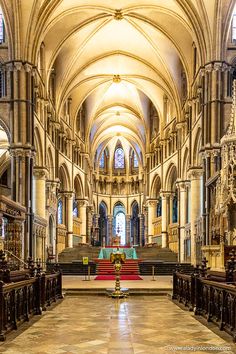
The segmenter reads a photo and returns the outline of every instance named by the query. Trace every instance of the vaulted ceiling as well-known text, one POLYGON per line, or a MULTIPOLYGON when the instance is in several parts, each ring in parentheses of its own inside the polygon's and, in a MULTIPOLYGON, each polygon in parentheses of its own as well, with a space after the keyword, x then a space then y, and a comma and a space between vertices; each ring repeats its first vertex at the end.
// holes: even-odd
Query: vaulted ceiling
MULTIPOLYGON (((21 22, 22 20, 19 51, 28 60, 36 64, 41 43, 45 45, 45 68, 42 74, 48 85, 50 73, 55 69, 56 77, 56 105, 57 117, 61 116, 65 100, 70 97, 72 99, 71 112, 75 120, 78 111, 83 103, 86 108, 86 140, 88 148, 95 154, 97 148, 116 144, 118 139, 133 147, 140 156, 148 150, 149 138, 149 118, 150 102, 154 105, 162 122, 163 116, 163 98, 168 97, 170 118, 180 119, 182 92, 182 74, 186 75, 188 91, 193 77, 193 42, 197 49, 197 58, 199 66, 211 59, 215 47, 213 36, 216 27, 215 18, 218 9, 217 0, 122 0, 115 1, 107 0, 53 0, 49 1, 21 0, 21 22)), ((224 0, 227 9, 233 6, 231 0, 224 0)), ((224 6, 222 16, 229 17, 229 12, 224 6)), ((3 2, 3 8, 7 8, 7 0, 3 2)), ((10 16, 6 19, 11 22, 10 16)))

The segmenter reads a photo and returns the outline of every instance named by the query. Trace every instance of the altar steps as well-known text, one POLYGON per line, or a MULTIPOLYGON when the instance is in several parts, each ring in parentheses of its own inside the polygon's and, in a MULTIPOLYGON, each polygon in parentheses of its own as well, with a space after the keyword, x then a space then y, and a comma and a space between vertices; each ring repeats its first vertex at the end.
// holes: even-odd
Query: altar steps
MULTIPOLYGON (((114 266, 108 259, 97 259, 96 262, 97 263, 96 272, 97 275, 115 275, 114 266)), ((138 275, 140 274, 139 269, 139 264, 138 260, 133 259, 129 259, 125 261, 126 262, 122 265, 121 274, 124 275, 138 275)))

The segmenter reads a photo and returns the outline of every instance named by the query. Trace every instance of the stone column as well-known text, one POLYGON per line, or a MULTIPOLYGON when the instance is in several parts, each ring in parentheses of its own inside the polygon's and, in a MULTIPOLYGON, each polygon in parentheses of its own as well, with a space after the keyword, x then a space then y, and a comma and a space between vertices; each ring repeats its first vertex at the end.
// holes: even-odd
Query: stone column
POLYGON ((74 194, 71 192, 66 192, 65 195, 67 199, 67 246, 71 248, 73 248, 73 208, 74 194))
POLYGON ((172 224, 173 222, 173 201, 174 195, 172 192, 169 197, 169 213, 168 224, 172 224))
POLYGON ((201 201, 200 196, 200 179, 202 174, 202 170, 200 169, 191 169, 189 172, 189 177, 191 181, 191 263, 196 266, 196 242, 195 237, 196 239, 195 230, 195 223, 198 218, 199 218, 200 214, 201 207, 200 204, 201 201))
POLYGON ((126 245, 130 244, 131 246, 131 215, 126 215, 126 245))
MULTIPOLYGON (((47 170, 43 167, 34 168, 33 173, 33 212, 38 216, 44 219, 45 219, 46 215, 46 180, 47 170)), ((43 246, 44 241, 42 237, 41 238, 41 233, 38 233, 34 232, 32 236, 32 253, 35 257, 36 258, 40 258, 42 261, 44 257, 45 259, 45 249, 43 246)))
POLYGON ((34 194, 33 203, 33 212, 37 215, 43 218, 45 218, 46 214, 46 177, 47 171, 46 169, 42 167, 43 168, 36 167, 38 168, 34 168, 33 172, 34 176, 33 183, 33 190, 34 194))
POLYGON ((33 233, 33 215, 32 211, 33 197, 33 161, 35 152, 34 151, 34 99, 33 95, 34 81, 34 70, 32 64, 25 62, 18 61, 8 62, 6 66, 10 77, 10 98, 9 96, 10 112, 11 140, 10 149, 11 157, 12 191, 12 199, 26 207, 26 220, 24 230, 24 238, 23 242, 24 246, 24 257, 32 256, 33 246, 33 241, 32 237, 33 233))
MULTIPOLYGON (((107 244, 108 246, 111 242, 112 238, 112 231, 113 215, 108 215, 107 218, 107 244)), ((102 241, 103 245, 105 246, 103 239, 102 241)))
POLYGON ((81 231, 82 243, 86 243, 87 233, 86 235, 87 229, 87 201, 85 200, 80 200, 79 203, 79 212, 81 223, 81 231))
POLYGON ((87 234, 86 243, 91 244, 91 234, 92 224, 93 208, 92 206, 88 206, 87 209, 87 234))
POLYGON ((156 211, 157 201, 155 200, 149 200, 148 203, 148 243, 152 243, 152 239, 154 235, 154 227, 153 222, 156 215, 156 211))
POLYGON ((162 209, 162 248, 164 248, 168 247, 168 211, 167 209, 168 205, 168 201, 169 193, 165 192, 163 192, 161 193, 162 209))
POLYGON ((99 239, 99 219, 100 215, 98 214, 94 214, 94 232, 93 236, 94 238, 94 242, 98 241, 99 239))
POLYGON ((140 214, 138 215, 139 219, 139 225, 140 231, 139 229, 140 239, 140 246, 144 246, 145 242, 144 227, 144 215, 142 214, 140 214))
POLYGON ((144 215, 143 213, 144 217, 144 245, 148 244, 148 207, 144 207, 144 215))
POLYGON ((187 205, 187 191, 186 182, 182 181, 178 181, 177 186, 179 189, 179 224, 180 236, 179 243, 180 241, 179 250, 179 258, 180 262, 184 262, 185 260, 185 256, 184 258, 185 252, 184 247, 185 231, 186 217, 187 213, 186 209, 187 205))

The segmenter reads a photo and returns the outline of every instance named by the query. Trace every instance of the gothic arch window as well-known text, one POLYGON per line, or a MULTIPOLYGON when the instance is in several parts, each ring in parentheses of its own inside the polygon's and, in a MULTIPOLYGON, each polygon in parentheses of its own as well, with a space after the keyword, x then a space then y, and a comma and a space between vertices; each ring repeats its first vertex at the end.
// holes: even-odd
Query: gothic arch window
POLYGON ((58 213, 58 224, 63 224, 63 203, 61 199, 59 199, 58 204, 58 209, 57 207, 58 211, 57 209, 58 213))
POLYGON ((0 11, 0 44, 4 43, 5 41, 5 27, 4 23, 3 14, 1 12, 1 8, 0 11))
POLYGON ((236 13, 234 12, 232 20, 232 43, 236 44, 236 13))
POLYGON ((1 98, 7 95, 7 84, 6 71, 5 71, 1 69, 0 70, 0 98, 1 98))
POLYGON ((105 168, 105 154, 103 150, 99 163, 99 167, 101 168, 105 168))
POLYGON ((133 166, 134 168, 138 168, 139 165, 138 162, 137 154, 134 152, 133 159, 133 166))
POLYGON ((177 223, 178 219, 178 202, 177 195, 175 195, 173 199, 173 208, 172 221, 173 223, 177 223))
POLYGON ((116 233, 119 237, 120 235, 120 242, 123 246, 125 243, 125 213, 124 215, 123 211, 119 211, 116 216, 116 226, 115 224, 116 229, 116 233))
POLYGON ((115 150, 115 158, 114 163, 115 169, 123 169, 125 166, 124 152, 123 148, 119 147, 115 150))
POLYGON ((78 217, 79 215, 78 210, 78 206, 76 201, 74 199, 73 204, 73 215, 74 217, 78 217))
POLYGON ((160 196, 157 203, 157 217, 163 216, 162 215, 162 201, 160 196))

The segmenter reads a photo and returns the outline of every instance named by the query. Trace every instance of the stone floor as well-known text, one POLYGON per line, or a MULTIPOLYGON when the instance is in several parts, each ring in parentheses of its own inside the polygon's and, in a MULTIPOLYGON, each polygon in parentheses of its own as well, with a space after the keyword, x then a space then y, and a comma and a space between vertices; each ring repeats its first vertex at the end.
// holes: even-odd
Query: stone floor
POLYGON ((31 327, 27 326, 17 337, 9 336, 6 343, 0 343, 0 353, 18 354, 83 354, 87 353, 96 354, 120 354, 141 353, 145 354, 192 353, 236 353, 231 337, 225 334, 221 337, 203 325, 187 311, 181 309, 166 297, 150 296, 136 296, 121 300, 100 296, 67 297, 51 310, 45 312, 41 319, 35 321, 31 327))
MULTIPOLYGON (((173 287, 172 282, 173 276, 155 276, 153 281, 153 276, 142 276, 143 280, 139 280, 121 281, 121 286, 125 288, 139 288, 154 289, 167 289, 172 290, 173 287)), ((90 276, 90 281, 85 281, 85 276, 71 276, 63 275, 63 289, 73 288, 75 289, 88 288, 92 289, 101 288, 109 288, 114 287, 114 281, 100 280, 94 280, 95 276, 90 276)))

